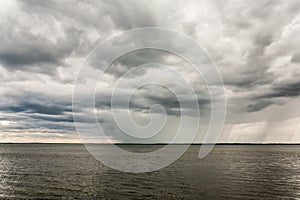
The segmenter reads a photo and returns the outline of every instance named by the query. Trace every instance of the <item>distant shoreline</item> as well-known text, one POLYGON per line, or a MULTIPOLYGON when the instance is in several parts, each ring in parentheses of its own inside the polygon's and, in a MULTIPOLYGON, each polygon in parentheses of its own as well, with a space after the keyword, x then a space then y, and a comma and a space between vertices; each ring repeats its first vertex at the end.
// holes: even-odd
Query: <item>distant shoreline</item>
MULTIPOLYGON (((214 144, 208 143, 191 143, 193 144, 185 143, 144 143, 85 143, 88 145, 300 145, 300 143, 218 143, 214 144)), ((36 144, 55 145, 81 145, 84 143, 51 143, 35 142, 21 143, 5 142, 1 143, 0 141, 0 145, 3 144, 21 144, 19 145, 26 144, 36 144)))

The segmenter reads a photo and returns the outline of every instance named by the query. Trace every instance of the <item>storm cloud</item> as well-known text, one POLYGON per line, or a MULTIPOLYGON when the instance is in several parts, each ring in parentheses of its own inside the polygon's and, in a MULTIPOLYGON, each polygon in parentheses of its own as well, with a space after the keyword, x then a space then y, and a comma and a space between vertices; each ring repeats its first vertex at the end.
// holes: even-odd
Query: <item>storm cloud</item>
MULTIPOLYGON (((224 84, 227 101, 227 121, 225 126, 233 127, 233 133, 224 133, 221 138, 224 141, 247 141, 250 136, 243 136, 241 124, 267 123, 275 121, 273 115, 284 122, 283 127, 300 117, 288 113, 281 118, 277 110, 294 108, 300 100, 300 48, 300 2, 296 0, 287 1, 279 0, 265 0, 256 2, 236 0, 231 2, 215 0, 211 1, 131 1, 111 0, 95 1, 91 0, 83 1, 74 0, 24 1, 0 1, 0 98, 0 124, 2 141, 17 141, 22 137, 32 141, 57 138, 67 141, 79 141, 74 126, 73 111, 80 115, 79 122, 82 127, 88 127, 93 121, 93 116, 96 112, 99 121, 113 136, 116 140, 127 141, 128 137, 122 137, 109 112, 111 108, 111 95, 115 85, 120 78, 124 79, 117 93, 116 108, 132 112, 136 120, 142 123, 147 122, 149 109, 153 105, 162 105, 171 119, 165 132, 172 131, 177 124, 177 120, 181 114, 192 117, 191 97, 183 83, 170 70, 154 64, 149 68, 138 67, 148 63, 159 63, 169 66, 184 76, 195 90, 197 102, 201 111, 201 118, 206 122, 210 117, 211 104, 209 90, 203 79, 188 62, 171 52, 154 49, 139 50, 122 55, 111 63, 103 63, 104 58, 109 57, 115 50, 129 44, 127 40, 121 40, 102 55, 97 55, 88 61, 89 68, 81 79, 77 80, 77 84, 87 84, 87 91, 81 91, 80 109, 72 111, 72 96, 77 74, 84 59, 98 44, 114 34, 137 28, 148 27, 168 28, 186 34, 202 46, 217 66, 223 79, 223 83, 214 81, 212 86, 217 90, 224 84), (162 87, 144 86, 135 90, 128 107, 124 107, 125 97, 139 84, 151 79, 162 82, 170 88, 177 91, 176 95, 162 87), (84 97, 95 88, 88 83, 109 64, 107 70, 96 91, 95 108, 84 97), (240 137, 233 135, 236 127, 240 128, 240 137), (186 107, 180 107, 179 96, 186 107), (132 73, 125 75, 131 69, 132 73)), ((150 35, 136 35, 142 40, 137 40, 146 44, 150 42, 163 43, 167 47, 180 48, 180 41, 161 40, 150 35)), ((182 49, 193 55, 193 49, 182 49)), ((273 131, 266 129, 261 134, 273 131)), ((205 58, 202 64, 207 64, 205 58)), ((138 45, 132 42, 132 46, 138 45)), ((286 132, 282 127, 282 132, 286 132)))

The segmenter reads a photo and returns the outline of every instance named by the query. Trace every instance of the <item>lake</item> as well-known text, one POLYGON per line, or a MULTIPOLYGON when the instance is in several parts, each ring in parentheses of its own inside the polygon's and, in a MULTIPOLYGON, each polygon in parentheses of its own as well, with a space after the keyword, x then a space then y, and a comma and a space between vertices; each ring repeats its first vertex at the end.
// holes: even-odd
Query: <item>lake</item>
MULTIPOLYGON (((169 166, 158 171, 139 174, 131 174, 118 171, 105 166, 91 156, 82 144, 0 144, 0 198, 7 199, 30 199, 149 199, 285 199, 300 199, 300 146, 294 145, 217 145, 207 157, 201 160, 197 157, 200 145, 192 145, 182 157, 169 166)), ((150 151, 156 149, 158 145, 126 145, 121 147, 140 151, 150 151)))

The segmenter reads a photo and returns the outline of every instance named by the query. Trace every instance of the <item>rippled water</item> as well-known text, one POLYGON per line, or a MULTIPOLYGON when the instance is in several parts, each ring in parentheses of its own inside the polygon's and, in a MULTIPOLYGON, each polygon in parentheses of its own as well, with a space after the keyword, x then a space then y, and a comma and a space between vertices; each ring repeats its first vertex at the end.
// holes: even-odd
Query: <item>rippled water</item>
MULTIPOLYGON (((105 167, 91 156, 82 145, 51 144, 0 144, 0 197, 16 199, 20 198, 57 199, 71 199, 75 198, 80 199, 264 199, 300 199, 300 146, 294 145, 265 145, 239 146, 235 145, 217 146, 205 159, 199 160, 198 155, 199 146, 193 146, 177 161, 168 167, 155 172, 140 174, 130 174, 121 172, 105 167)), ((125 146, 124 148, 146 151, 150 151, 158 146, 125 146)))

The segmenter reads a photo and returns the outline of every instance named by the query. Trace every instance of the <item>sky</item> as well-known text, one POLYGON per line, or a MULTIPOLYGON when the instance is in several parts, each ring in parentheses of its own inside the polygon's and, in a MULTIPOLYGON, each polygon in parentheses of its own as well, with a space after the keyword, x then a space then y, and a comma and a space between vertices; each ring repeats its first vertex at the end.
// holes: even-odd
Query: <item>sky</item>
MULTIPOLYGON (((197 100, 201 113, 199 128, 194 142, 202 142, 209 123, 211 108, 209 88, 221 89, 224 84, 227 105, 226 120, 218 142, 300 143, 300 7, 300 0, 263 0, 254 2, 242 0, 224 1, 219 0, 205 1, 158 1, 109 0, 95 1, 91 0, 41 1, 31 0, 21 1, 0 1, 0 142, 81 142, 74 124, 73 111, 78 117, 75 124, 89 135, 89 141, 93 142, 99 128, 91 129, 95 114, 107 137, 96 142, 167 142, 173 137, 180 124, 181 115, 187 117, 187 124, 184 128, 185 135, 181 135, 176 142, 183 142, 194 129, 193 122, 200 119, 192 112, 189 102, 193 101, 191 95, 177 73, 183 75, 195 90, 197 100), (95 93, 95 109, 84 98, 91 88, 89 84, 100 77, 94 76, 103 73, 103 57, 113 53, 113 49, 107 50, 106 55, 98 55, 89 59, 84 73, 75 81, 81 66, 91 51, 100 43, 113 35, 136 28, 157 27, 169 29, 185 34, 201 45, 216 65, 224 82, 213 82, 208 88, 203 78, 197 74, 191 65, 183 59, 173 53, 155 49, 144 49, 123 54, 109 66, 95 93), (121 83, 115 92, 116 98, 116 117, 123 118, 124 111, 130 115, 134 121, 142 127, 147 125, 151 120, 150 115, 166 122, 159 133, 148 139, 134 138, 124 133, 115 122, 112 113, 111 96, 115 83, 121 83), (72 111, 72 97, 75 85, 80 85, 83 90, 78 91, 78 106, 72 111), (129 107, 124 106, 125 98, 132 90, 136 90, 131 97, 129 107), (142 85, 146 80, 160 82, 167 87, 157 84, 142 85), (161 63, 146 66, 147 63, 161 63), (181 107, 182 101, 185 106, 181 107)), ((129 43, 121 40, 115 48, 121 48, 129 43)), ((151 39, 144 35, 138 35, 139 39, 146 42, 151 39)), ((170 47, 176 46, 180 41, 167 41, 170 47)), ((131 130, 128 124, 124 122, 125 129, 131 130)), ((141 137, 147 131, 141 131, 141 137)), ((157 39, 157 42, 167 42, 157 39)))

